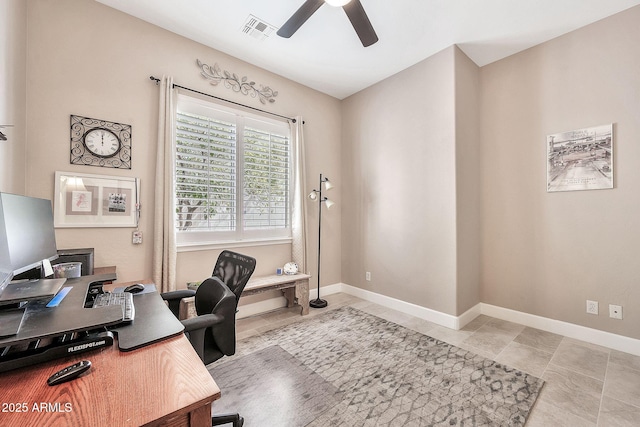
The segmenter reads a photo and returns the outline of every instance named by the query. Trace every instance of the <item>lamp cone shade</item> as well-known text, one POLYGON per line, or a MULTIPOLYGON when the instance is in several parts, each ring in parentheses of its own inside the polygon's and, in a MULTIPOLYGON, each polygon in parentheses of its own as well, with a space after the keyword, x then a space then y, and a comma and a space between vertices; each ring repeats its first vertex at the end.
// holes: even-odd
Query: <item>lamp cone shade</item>
POLYGON ((325 181, 325 190, 329 190, 333 188, 333 184, 327 179, 325 181))

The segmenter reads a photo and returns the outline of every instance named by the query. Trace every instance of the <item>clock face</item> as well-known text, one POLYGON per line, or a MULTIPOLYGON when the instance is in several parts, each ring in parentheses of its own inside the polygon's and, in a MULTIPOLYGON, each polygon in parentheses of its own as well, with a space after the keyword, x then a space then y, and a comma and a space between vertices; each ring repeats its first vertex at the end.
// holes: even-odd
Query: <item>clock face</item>
POLYGON ((85 146, 88 151, 97 156, 106 158, 115 156, 120 149, 121 145, 120 138, 108 129, 100 128, 93 128, 84 135, 83 140, 85 146))
POLYGON ((285 274, 290 275, 297 274, 298 272, 298 265, 294 262, 289 262, 285 264, 283 269, 285 274))

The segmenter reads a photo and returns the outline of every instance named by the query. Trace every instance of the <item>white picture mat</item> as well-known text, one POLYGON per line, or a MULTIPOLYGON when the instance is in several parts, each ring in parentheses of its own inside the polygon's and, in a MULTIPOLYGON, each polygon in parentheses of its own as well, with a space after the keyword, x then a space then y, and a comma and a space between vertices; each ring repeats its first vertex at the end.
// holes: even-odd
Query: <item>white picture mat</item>
POLYGON ((140 183, 139 179, 134 177, 121 177, 56 171, 55 176, 54 222, 55 228, 89 227, 136 227, 138 218, 140 183))

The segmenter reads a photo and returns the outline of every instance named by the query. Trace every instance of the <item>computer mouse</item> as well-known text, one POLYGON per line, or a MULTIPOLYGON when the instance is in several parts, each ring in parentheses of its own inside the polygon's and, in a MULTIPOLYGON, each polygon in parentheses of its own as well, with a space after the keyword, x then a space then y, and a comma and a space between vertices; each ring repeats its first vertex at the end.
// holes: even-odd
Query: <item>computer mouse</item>
POLYGON ((124 292, 137 293, 143 291, 145 288, 143 284, 141 284, 137 283, 139 284, 134 284, 127 286, 124 290, 124 292))

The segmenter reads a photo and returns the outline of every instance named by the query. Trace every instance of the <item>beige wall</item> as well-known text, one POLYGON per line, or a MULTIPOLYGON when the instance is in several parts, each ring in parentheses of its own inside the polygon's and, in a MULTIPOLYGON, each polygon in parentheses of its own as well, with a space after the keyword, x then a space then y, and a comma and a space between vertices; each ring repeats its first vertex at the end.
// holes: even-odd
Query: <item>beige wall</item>
POLYGON ((640 6, 485 67, 481 69, 482 159, 482 302, 640 339, 640 261, 640 162, 640 50, 637 45, 640 38, 640 6), (614 165, 615 189, 609 190, 546 193, 546 136, 553 133, 609 123, 614 123, 614 165), (610 303, 623 305, 624 321, 608 319, 608 307, 610 303), (586 299, 600 301, 600 316, 585 314, 586 299))
POLYGON ((455 172, 456 186, 456 247, 457 253, 456 314, 462 314, 480 302, 481 248, 480 175, 480 154, 481 150, 480 137, 480 81, 479 68, 460 49, 455 48, 455 118, 456 168, 455 172))
MULTIPOLYGON (((339 204, 323 216, 323 285, 341 282, 457 316, 479 301, 640 339, 638 325, 640 220, 638 215, 640 179, 638 136, 640 132, 640 53, 634 41, 640 40, 640 6, 480 69, 454 46, 341 102, 89 0, 28 0, 27 20, 21 0, 2 2, 0 24, 11 43, 0 47, 0 58, 8 69, 0 87, 11 94, 0 99, 0 112, 19 124, 26 108, 26 131, 15 126, 15 146, 0 145, 0 189, 44 197, 53 197, 53 173, 57 170, 136 176, 142 179, 144 245, 131 245, 131 229, 81 229, 56 231, 61 247, 96 246, 97 265, 117 264, 123 281, 151 276, 151 214, 158 92, 147 76, 172 74, 178 83, 244 103, 253 100, 202 80, 194 64, 196 57, 276 88, 280 93, 273 112, 305 116, 309 189, 316 187, 319 172, 329 176, 338 187, 329 195, 339 204), (616 189, 610 190, 546 194, 545 136, 551 133, 614 122, 616 189), (133 169, 126 171, 69 165, 69 114, 85 115, 133 124, 133 169), (609 320, 606 313, 609 302, 624 305, 624 321, 609 320), (601 316, 585 315, 585 299, 600 300, 601 316), (27 173, 14 165, 24 163, 29 158, 27 173), (372 281, 365 281, 365 271, 372 272, 372 281)), ((218 251, 180 252, 178 278, 180 284, 209 274, 218 251)), ((267 274, 288 259, 288 245, 240 249, 258 259, 258 274, 267 274)), ((315 275, 317 206, 309 204, 309 266, 315 275)))
MULTIPOLYGON (((151 276, 152 254, 152 215, 157 129, 158 87, 150 82, 149 76, 172 75, 178 84, 287 116, 303 115, 305 122, 309 192, 321 170, 339 184, 334 197, 340 198, 340 104, 338 100, 313 90, 90 0, 28 0, 27 108, 28 130, 28 194, 53 198, 55 170, 111 175, 132 176, 141 178, 142 215, 140 227, 144 235, 144 244, 134 246, 131 242, 132 228, 57 229, 58 247, 96 247, 96 265, 117 265, 119 279, 127 281, 151 276), (132 170, 69 165, 69 114, 98 118, 132 125, 132 170), (279 94, 275 104, 263 106, 257 99, 233 92, 222 85, 214 87, 201 77, 196 59, 211 65, 217 62, 222 68, 274 88, 279 94)), ((179 285, 208 276, 218 255, 217 251, 179 253, 177 280, 179 285)), ((258 256, 258 271, 267 274, 291 259, 289 247, 280 245, 272 247, 240 248, 242 252, 258 256)), ((324 276, 328 283, 340 282, 341 242, 337 239, 323 241, 327 254, 323 259, 324 276)), ((328 230, 339 236, 341 225, 340 215, 322 218, 328 230)), ((312 234, 309 246, 314 251, 315 239, 312 234)), ((310 263, 310 271, 315 274, 315 263, 310 263)))
POLYGON ((374 292, 449 314, 456 314, 456 189, 454 72, 456 48, 451 47, 343 101, 343 226, 342 243, 345 256, 342 264, 343 282, 374 292), (365 281, 365 271, 371 271, 372 281, 365 281))
POLYGON ((640 147, 636 142, 640 127, 637 117, 640 105, 640 52, 637 47, 640 6, 478 70, 457 48, 450 48, 343 101, 343 173, 345 180, 343 219, 343 282, 449 314, 460 314, 480 302, 638 338, 640 287, 637 283, 640 221, 633 213, 638 210, 640 169, 634 166, 640 147), (551 133, 614 122, 616 189, 610 190, 547 194, 545 189, 546 169, 545 136, 551 133), (624 321, 608 318, 608 303, 624 305, 624 321), (600 317, 585 314, 585 299, 600 301, 600 317), (364 281, 364 271, 372 271, 372 282, 364 281))
POLYGON ((26 34, 27 23, 26 16, 26 3, 21 0, 2 0, 0 4, 0 61, 0 125, 13 125, 13 127, 0 129, 9 139, 5 141, 0 141, 0 191, 20 194, 24 194, 26 175, 24 168, 25 163, 26 129, 26 47, 27 43, 26 34))

